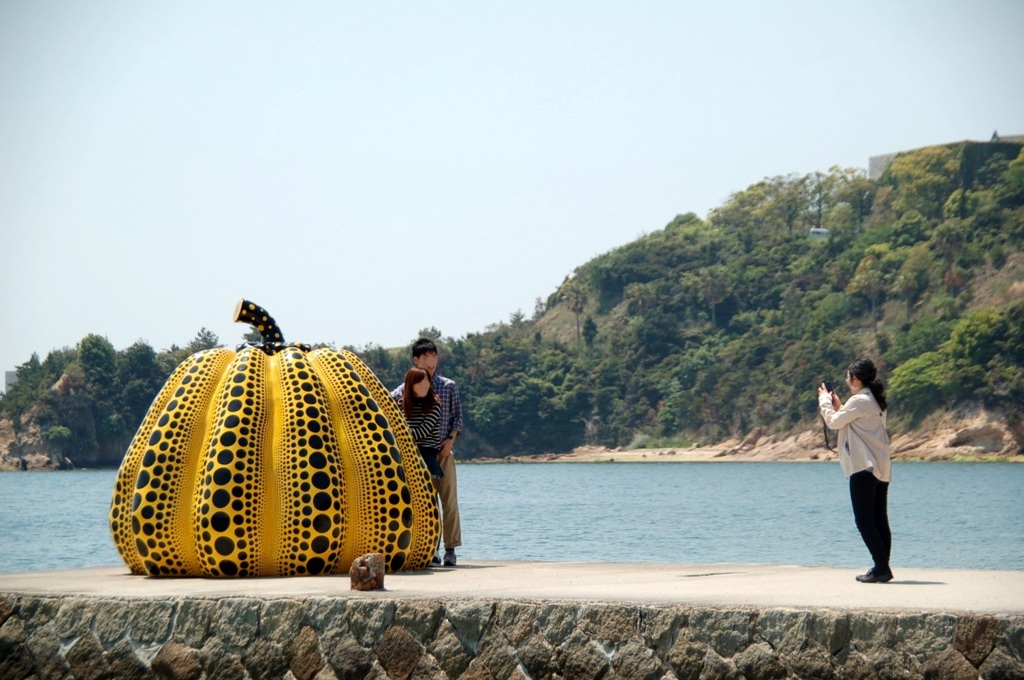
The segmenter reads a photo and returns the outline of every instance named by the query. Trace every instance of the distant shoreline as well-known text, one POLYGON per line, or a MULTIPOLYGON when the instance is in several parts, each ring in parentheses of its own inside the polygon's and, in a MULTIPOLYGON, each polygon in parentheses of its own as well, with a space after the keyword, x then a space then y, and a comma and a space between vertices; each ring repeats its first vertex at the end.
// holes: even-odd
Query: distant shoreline
MULTIPOLYGON (((669 462, 837 462, 838 454, 825 447, 821 426, 792 434, 769 434, 759 427, 741 439, 735 438, 713 444, 650 448, 608 448, 603 446, 585 445, 567 453, 524 454, 490 458, 460 458, 460 462, 489 463, 505 462, 524 463, 577 463, 600 462, 658 463, 669 462)), ((892 432, 891 450, 893 460, 907 462, 1001 462, 1024 463, 1024 427, 1020 424, 1011 425, 1000 415, 979 408, 947 413, 905 432, 892 432)))
MULTIPOLYGON (((465 457, 456 452, 459 462, 464 464, 529 463, 694 463, 717 462, 837 462, 837 454, 825 448, 821 430, 809 430, 795 435, 765 435, 759 432, 751 433, 743 439, 730 439, 716 444, 650 448, 608 448, 603 446, 585 445, 565 453, 520 454, 495 457, 465 457)), ((933 427, 892 435, 892 459, 901 462, 993 462, 1024 463, 1024 451, 1019 447, 1020 435, 1015 435, 1005 426, 982 413, 970 418, 956 418, 933 427)), ((80 469, 118 469, 113 466, 80 469)), ((0 471, 13 470, 0 465, 0 471)), ((40 466, 36 470, 53 469, 40 466)))
MULTIPOLYGON (((525 454, 483 458, 459 458, 460 463, 488 464, 501 463, 684 463, 707 462, 796 462, 819 463, 837 462, 838 455, 822 446, 808 445, 804 437, 794 437, 782 442, 746 443, 732 441, 713 446, 707 446, 624 449, 611 449, 595 446, 582 446, 569 453, 525 454)), ((892 442, 892 457, 895 462, 993 462, 1024 463, 1024 455, 1003 452, 989 453, 972 446, 949 446, 946 442, 936 440, 920 441, 897 437, 892 442)))

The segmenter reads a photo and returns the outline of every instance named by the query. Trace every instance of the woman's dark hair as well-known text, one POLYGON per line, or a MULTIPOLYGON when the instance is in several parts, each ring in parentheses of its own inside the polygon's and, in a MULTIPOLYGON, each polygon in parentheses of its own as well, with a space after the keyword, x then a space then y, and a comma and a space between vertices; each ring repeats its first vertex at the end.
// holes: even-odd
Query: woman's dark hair
POLYGON ((434 391, 432 381, 427 371, 417 367, 413 367, 408 370, 405 377, 404 386, 402 397, 402 409, 403 413, 408 420, 413 416, 413 404, 417 401, 427 401, 432 404, 439 404, 440 400, 438 396, 434 391), (429 389, 427 395, 422 398, 416 397, 413 389, 414 385, 419 383, 423 380, 427 380, 429 389))
POLYGON ((856 377, 864 386, 870 389, 876 401, 883 411, 887 410, 887 401, 885 395, 885 388, 883 383, 877 379, 877 369, 871 360, 867 359, 860 359, 850 364, 848 368, 848 372, 852 377, 856 377))

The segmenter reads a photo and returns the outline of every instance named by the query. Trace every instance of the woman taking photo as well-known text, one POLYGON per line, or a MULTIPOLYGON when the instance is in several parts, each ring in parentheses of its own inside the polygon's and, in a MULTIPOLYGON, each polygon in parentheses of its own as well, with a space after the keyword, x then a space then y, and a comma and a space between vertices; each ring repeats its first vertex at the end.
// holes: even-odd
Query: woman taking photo
POLYGON ((440 400, 433 388, 431 380, 426 370, 414 367, 406 373, 401 403, 402 410, 420 454, 423 459, 435 482, 444 476, 438 460, 442 445, 440 426, 441 409, 440 400))
POLYGON ((838 453, 842 470, 849 479, 852 504, 856 525, 874 561, 874 566, 856 580, 866 583, 886 583, 894 578, 889 564, 891 549, 891 533, 888 521, 887 504, 888 487, 891 480, 890 441, 886 429, 886 415, 887 401, 884 394, 884 386, 877 378, 877 369, 869 359, 861 359, 849 365, 845 379, 851 395, 844 405, 824 382, 818 389, 819 410, 827 427, 838 431, 838 453))

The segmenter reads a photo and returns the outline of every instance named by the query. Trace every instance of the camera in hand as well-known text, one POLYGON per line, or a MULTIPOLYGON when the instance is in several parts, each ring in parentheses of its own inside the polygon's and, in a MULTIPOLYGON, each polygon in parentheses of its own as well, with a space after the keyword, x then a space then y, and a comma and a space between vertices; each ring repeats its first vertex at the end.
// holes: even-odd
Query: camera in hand
POLYGON ((834 389, 833 384, 829 381, 825 381, 824 383, 825 387, 829 393, 834 393, 834 389))

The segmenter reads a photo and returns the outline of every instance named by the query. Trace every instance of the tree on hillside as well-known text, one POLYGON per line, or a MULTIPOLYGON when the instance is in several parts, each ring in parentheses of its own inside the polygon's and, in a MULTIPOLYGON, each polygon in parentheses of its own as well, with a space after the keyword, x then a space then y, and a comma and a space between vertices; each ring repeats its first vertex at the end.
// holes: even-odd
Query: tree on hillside
POLYGON ((632 315, 644 316, 645 310, 649 309, 654 300, 655 296, 654 290, 652 285, 648 283, 638 283, 634 282, 627 285, 624 293, 624 297, 627 304, 627 312, 632 315))
POLYGON ((708 219, 714 227, 738 240, 745 252, 749 252, 754 249, 759 235, 764 232, 764 205, 767 200, 767 187, 764 181, 742 191, 734 193, 724 205, 711 211, 708 219))
MULTIPOLYGON (((435 327, 431 326, 431 327, 420 329, 417 335, 417 338, 426 338, 431 340, 439 345, 445 344, 442 341, 442 332, 435 327)), ((411 347, 412 342, 408 343, 411 347)))
POLYGON ((878 249, 869 249, 860 261, 855 273, 848 286, 848 292, 860 294, 870 301, 872 322, 876 327, 878 322, 877 309, 878 298, 884 289, 885 285, 882 268, 881 255, 878 249))
POLYGON ((808 177, 804 176, 790 175, 774 177, 764 183, 766 199, 760 208, 760 212, 764 217, 764 221, 775 229, 780 231, 791 232, 795 230, 799 222, 800 216, 808 209, 807 189, 808 177))
POLYGON ((545 301, 539 296, 535 298, 534 306, 534 310, 532 320, 535 321, 539 320, 543 316, 547 309, 545 301))
POLYGON ((946 343, 942 347, 942 351, 949 361, 951 382, 964 392, 964 396, 975 396, 973 391, 983 387, 989 363, 998 353, 1005 329, 1000 312, 994 309, 978 309, 967 313, 957 324, 946 343))
POLYGON ((81 364, 71 364, 54 385, 40 396, 39 401, 41 407, 37 421, 44 433, 50 432, 54 437, 53 441, 59 444, 63 455, 72 454, 76 463, 90 463, 99 449, 99 424, 108 413, 109 404, 98 403, 94 396, 95 388, 86 379, 81 364), (54 428, 66 427, 67 433, 54 428))
POLYGON ((916 210, 909 210, 901 215, 894 226, 890 239, 891 243, 895 246, 912 246, 927 240, 931 229, 931 222, 916 210))
POLYGON ((898 215, 910 210, 915 210, 932 219, 940 219, 942 208, 950 194, 956 189, 959 166, 958 158, 951 148, 943 146, 935 146, 909 152, 897 156, 887 170, 885 178, 895 186, 897 195, 894 205, 898 215))
POLYGON ((588 299, 588 295, 586 289, 577 279, 573 279, 564 286, 562 294, 562 298, 575 316, 577 341, 578 348, 582 339, 581 314, 585 310, 588 299))
POLYGON ((188 354, 192 354, 201 351, 215 348, 221 345, 217 335, 203 326, 195 337, 185 348, 188 352, 188 354))
POLYGON ((105 401, 113 399, 116 380, 116 352, 112 344, 104 337, 90 333, 79 342, 78 362, 81 367, 85 382, 89 385, 93 398, 105 401))
POLYGON ((815 172, 806 176, 807 207, 806 214, 811 228, 820 228, 824 226, 826 216, 831 206, 838 177, 833 173, 826 174, 819 172, 815 172))
POLYGON ((1007 207, 1015 207, 1024 206, 1024 150, 1023 148, 1017 158, 1009 162, 995 190, 996 195, 1000 203, 1007 207))
POLYGON ((895 281, 895 291, 905 302, 906 322, 910 324, 913 305, 926 290, 930 284, 930 276, 933 265, 933 261, 928 251, 927 244, 922 243, 913 247, 901 266, 895 281))
POLYGON ((698 275, 701 296, 709 304, 712 325, 717 326, 716 310, 718 305, 726 299, 731 292, 726 270, 723 266, 713 266, 702 269, 698 275))
POLYGON ((160 389, 167 377, 158 363, 156 353, 150 345, 141 340, 116 354, 116 369, 117 383, 120 388, 120 403, 121 411, 128 426, 135 427, 141 423, 155 395, 160 389))
POLYGON ((943 279, 951 296, 956 296, 957 290, 962 279, 957 271, 956 264, 957 258, 967 239, 966 229, 963 221, 957 218, 944 221, 935 229, 932 239, 932 244, 945 263, 945 269, 943 279))
POLYGON ((582 335, 587 348, 592 347, 598 333, 598 327, 592 317, 588 316, 584 322, 582 328, 582 335))
POLYGON ((895 368, 889 375, 889 394, 892 401, 899 404, 904 413, 912 417, 919 417, 937 407, 944 407, 950 386, 949 368, 945 358, 940 352, 932 351, 914 356, 895 368))
POLYGON ((829 171, 830 176, 834 178, 831 200, 833 206, 848 205, 853 211, 855 222, 858 225, 868 218, 871 213, 874 203, 877 185, 868 178, 864 170, 857 168, 849 168, 843 169, 834 165, 829 171))

